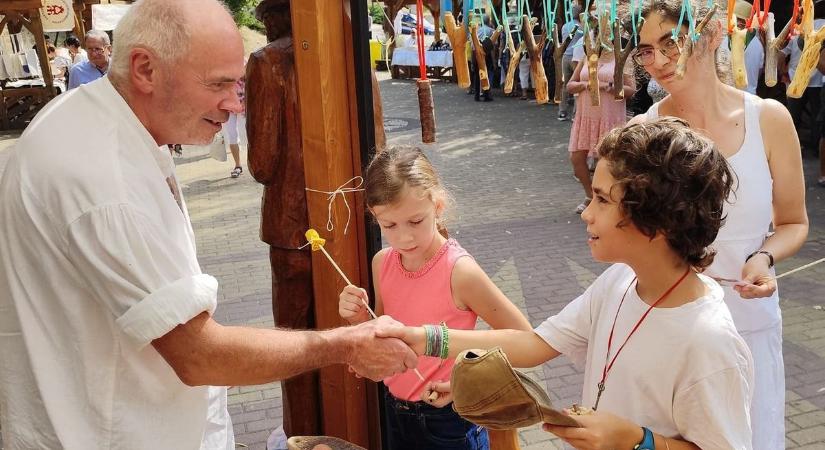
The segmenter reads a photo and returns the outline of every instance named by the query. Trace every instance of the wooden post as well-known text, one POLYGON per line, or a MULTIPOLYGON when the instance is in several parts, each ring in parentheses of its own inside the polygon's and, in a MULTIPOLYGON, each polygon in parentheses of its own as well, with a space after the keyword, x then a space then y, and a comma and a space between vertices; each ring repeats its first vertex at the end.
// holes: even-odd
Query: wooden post
POLYGON ((53 86, 53 80, 46 49, 44 35, 39 11, 43 6, 43 0, 4 0, 0 5, 0 16, 4 16, 0 23, 0 34, 6 26, 13 33, 18 33, 23 27, 33 34, 36 42, 35 48, 45 86, 21 89, 6 89, 0 96, 0 129, 7 129, 24 128, 26 124, 55 94, 53 86))
MULTIPOLYGON (((324 0, 291 0, 291 11, 303 148, 305 165, 304 170, 307 187, 331 192, 356 174, 357 136, 353 136, 353 121, 351 105, 356 103, 351 90, 353 75, 347 56, 352 54, 352 44, 345 31, 345 12, 343 2, 324 0)), ((339 437, 362 446, 368 446, 371 433, 366 418, 368 413, 365 381, 349 374, 345 366, 333 366, 320 370, 323 409, 321 413, 324 434, 339 437)), ((350 217, 349 236, 344 236, 344 225, 348 215, 339 197, 333 207, 334 232, 322 232, 327 241, 326 248, 350 279, 363 281, 365 277, 362 266, 364 246, 359 244, 356 230, 363 229, 363 215, 356 210, 350 217)), ((345 286, 333 267, 320 255, 313 253, 313 275, 316 321, 319 329, 342 325, 337 306, 338 293, 345 286)), ((310 226, 323 231, 327 220, 327 197, 320 194, 309 194, 308 205, 310 226)), ((353 194, 347 194, 351 206, 355 204, 353 194)))
POLYGON ((490 445, 490 450, 520 450, 520 447, 518 439, 518 430, 495 430, 487 429, 490 445))
POLYGON ((73 7, 74 17, 74 21, 75 25, 72 32, 74 36, 81 40, 82 44, 86 31, 83 16, 86 6, 83 0, 74 0, 73 7))

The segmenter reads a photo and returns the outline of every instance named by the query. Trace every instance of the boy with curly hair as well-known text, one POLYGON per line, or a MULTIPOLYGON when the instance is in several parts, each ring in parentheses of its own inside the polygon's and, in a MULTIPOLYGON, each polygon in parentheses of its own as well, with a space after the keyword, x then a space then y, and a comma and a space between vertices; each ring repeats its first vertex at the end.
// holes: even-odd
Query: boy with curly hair
MULTIPOLYGON (((713 261, 714 251, 709 248, 724 220, 723 205, 731 190, 733 175, 727 163, 711 141, 691 130, 686 122, 671 117, 611 130, 598 147, 600 157, 593 179, 594 199, 582 214, 592 255, 596 260, 613 263, 583 294, 532 331, 502 330, 477 331, 449 330, 449 357, 468 349, 501 346, 514 367, 532 367, 564 354, 584 368, 583 404, 596 410, 590 415, 575 416, 581 428, 544 425, 545 430, 554 433, 578 449, 751 449, 751 433, 749 411, 753 383, 752 360, 748 348, 736 331, 718 283, 699 273, 713 261)), ((429 337, 423 328, 394 329, 390 334, 405 339, 420 355, 429 337)))

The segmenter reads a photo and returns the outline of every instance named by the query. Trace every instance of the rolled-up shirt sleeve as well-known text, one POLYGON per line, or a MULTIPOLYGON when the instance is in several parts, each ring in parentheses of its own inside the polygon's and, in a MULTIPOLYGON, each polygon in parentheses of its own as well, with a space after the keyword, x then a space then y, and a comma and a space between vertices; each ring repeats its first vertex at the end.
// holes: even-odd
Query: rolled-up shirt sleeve
POLYGON ((201 273, 193 246, 179 240, 180 233, 165 229, 127 204, 119 204, 99 207, 85 213, 70 224, 67 229, 68 257, 77 270, 80 280, 87 288, 91 296, 114 315, 116 325, 141 348, 204 311, 212 314, 216 308, 218 283, 213 277, 201 273))

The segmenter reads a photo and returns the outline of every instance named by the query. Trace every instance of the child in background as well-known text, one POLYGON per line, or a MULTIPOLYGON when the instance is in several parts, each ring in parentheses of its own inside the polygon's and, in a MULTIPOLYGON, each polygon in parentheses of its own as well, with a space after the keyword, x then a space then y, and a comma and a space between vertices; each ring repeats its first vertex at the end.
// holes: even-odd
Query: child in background
MULTIPOLYGON (((365 201, 390 245, 377 253, 372 261, 375 290, 375 311, 377 315, 388 315, 409 326, 420 326, 427 323, 444 323, 452 329, 473 329, 479 316, 493 328, 531 329, 530 324, 520 311, 506 298, 469 254, 453 239, 448 239, 440 232, 449 197, 432 165, 420 149, 412 147, 393 147, 378 153, 368 167, 365 176, 365 201)), ((450 406, 449 381, 453 361, 430 357, 420 357, 417 368, 426 380, 420 380, 414 370, 383 380, 388 389, 385 411, 391 449, 478 449, 466 434, 475 427, 457 415, 450 406)), ((364 305, 368 300, 366 290, 349 285, 340 294, 339 310, 340 316, 353 325, 369 320, 370 316, 364 305)))
POLYGON ((245 117, 245 80, 242 78, 237 81, 235 88, 240 102, 244 110, 238 113, 231 112, 227 121, 222 124, 222 131, 226 142, 233 158, 234 167, 230 173, 231 178, 238 178, 243 172, 240 159, 240 151, 241 135, 245 135, 245 128, 246 124, 245 117))
MULTIPOLYGON (((623 88, 625 99, 632 97, 636 91, 634 75, 626 70, 631 66, 625 65, 624 86, 613 86, 615 63, 613 52, 599 46, 597 66, 599 106, 593 106, 591 102, 591 94, 588 89, 589 77, 587 58, 583 45, 578 45, 573 50, 572 61, 576 66, 566 88, 569 94, 576 95, 575 106, 575 114, 571 130, 568 149, 574 176, 581 182, 585 196, 585 200, 574 209, 578 215, 586 208, 592 198, 590 167, 587 160, 593 161, 597 154, 596 147, 601 138, 609 131, 615 127, 624 125, 627 121, 626 100, 616 101, 613 93, 623 88)), ((599 33, 595 19, 597 2, 591 2, 590 18, 582 17, 581 24, 588 20, 592 23, 589 33, 584 35, 578 43, 583 44, 589 39, 598 39, 599 33)))
POLYGON ((588 241, 594 260, 614 263, 583 294, 532 331, 500 330, 476 331, 451 330, 439 337, 432 326, 398 329, 380 335, 403 338, 419 355, 425 352, 427 341, 436 337, 449 342, 448 356, 455 356, 464 349, 502 347, 514 367, 533 367, 565 353, 585 370, 582 404, 597 411, 576 417, 582 428, 543 426, 577 449, 752 449, 749 411, 753 385, 753 359, 744 341, 736 331, 720 285, 698 272, 713 262, 714 251, 709 248, 724 220, 723 206, 730 193, 733 177, 726 160, 711 141, 690 129, 684 120, 664 118, 612 130, 601 143, 593 183, 594 199, 581 215, 587 225, 588 241))

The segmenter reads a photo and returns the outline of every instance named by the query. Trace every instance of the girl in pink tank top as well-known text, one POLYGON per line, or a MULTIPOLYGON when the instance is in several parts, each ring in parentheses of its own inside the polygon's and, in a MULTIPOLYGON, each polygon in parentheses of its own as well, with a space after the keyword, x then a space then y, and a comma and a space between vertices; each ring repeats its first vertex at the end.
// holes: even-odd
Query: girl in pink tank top
MULTIPOLYGON (((453 239, 448 239, 442 222, 449 197, 432 165, 420 149, 413 147, 393 147, 378 153, 367 169, 365 178, 366 204, 380 225, 383 236, 390 245, 376 254, 372 261, 375 290, 375 313, 381 315, 386 314, 407 325, 414 326, 444 322, 451 329, 473 329, 479 316, 493 328, 531 329, 529 322, 492 282, 469 254, 453 239)), ((387 390, 385 409, 390 449, 469 449, 486 448, 486 432, 461 418, 452 410, 449 378, 454 361, 420 356, 417 367, 424 381, 413 370, 385 379, 387 390)), ((366 290, 350 285, 340 293, 339 314, 352 325, 371 319, 364 305, 368 300, 366 290)))

